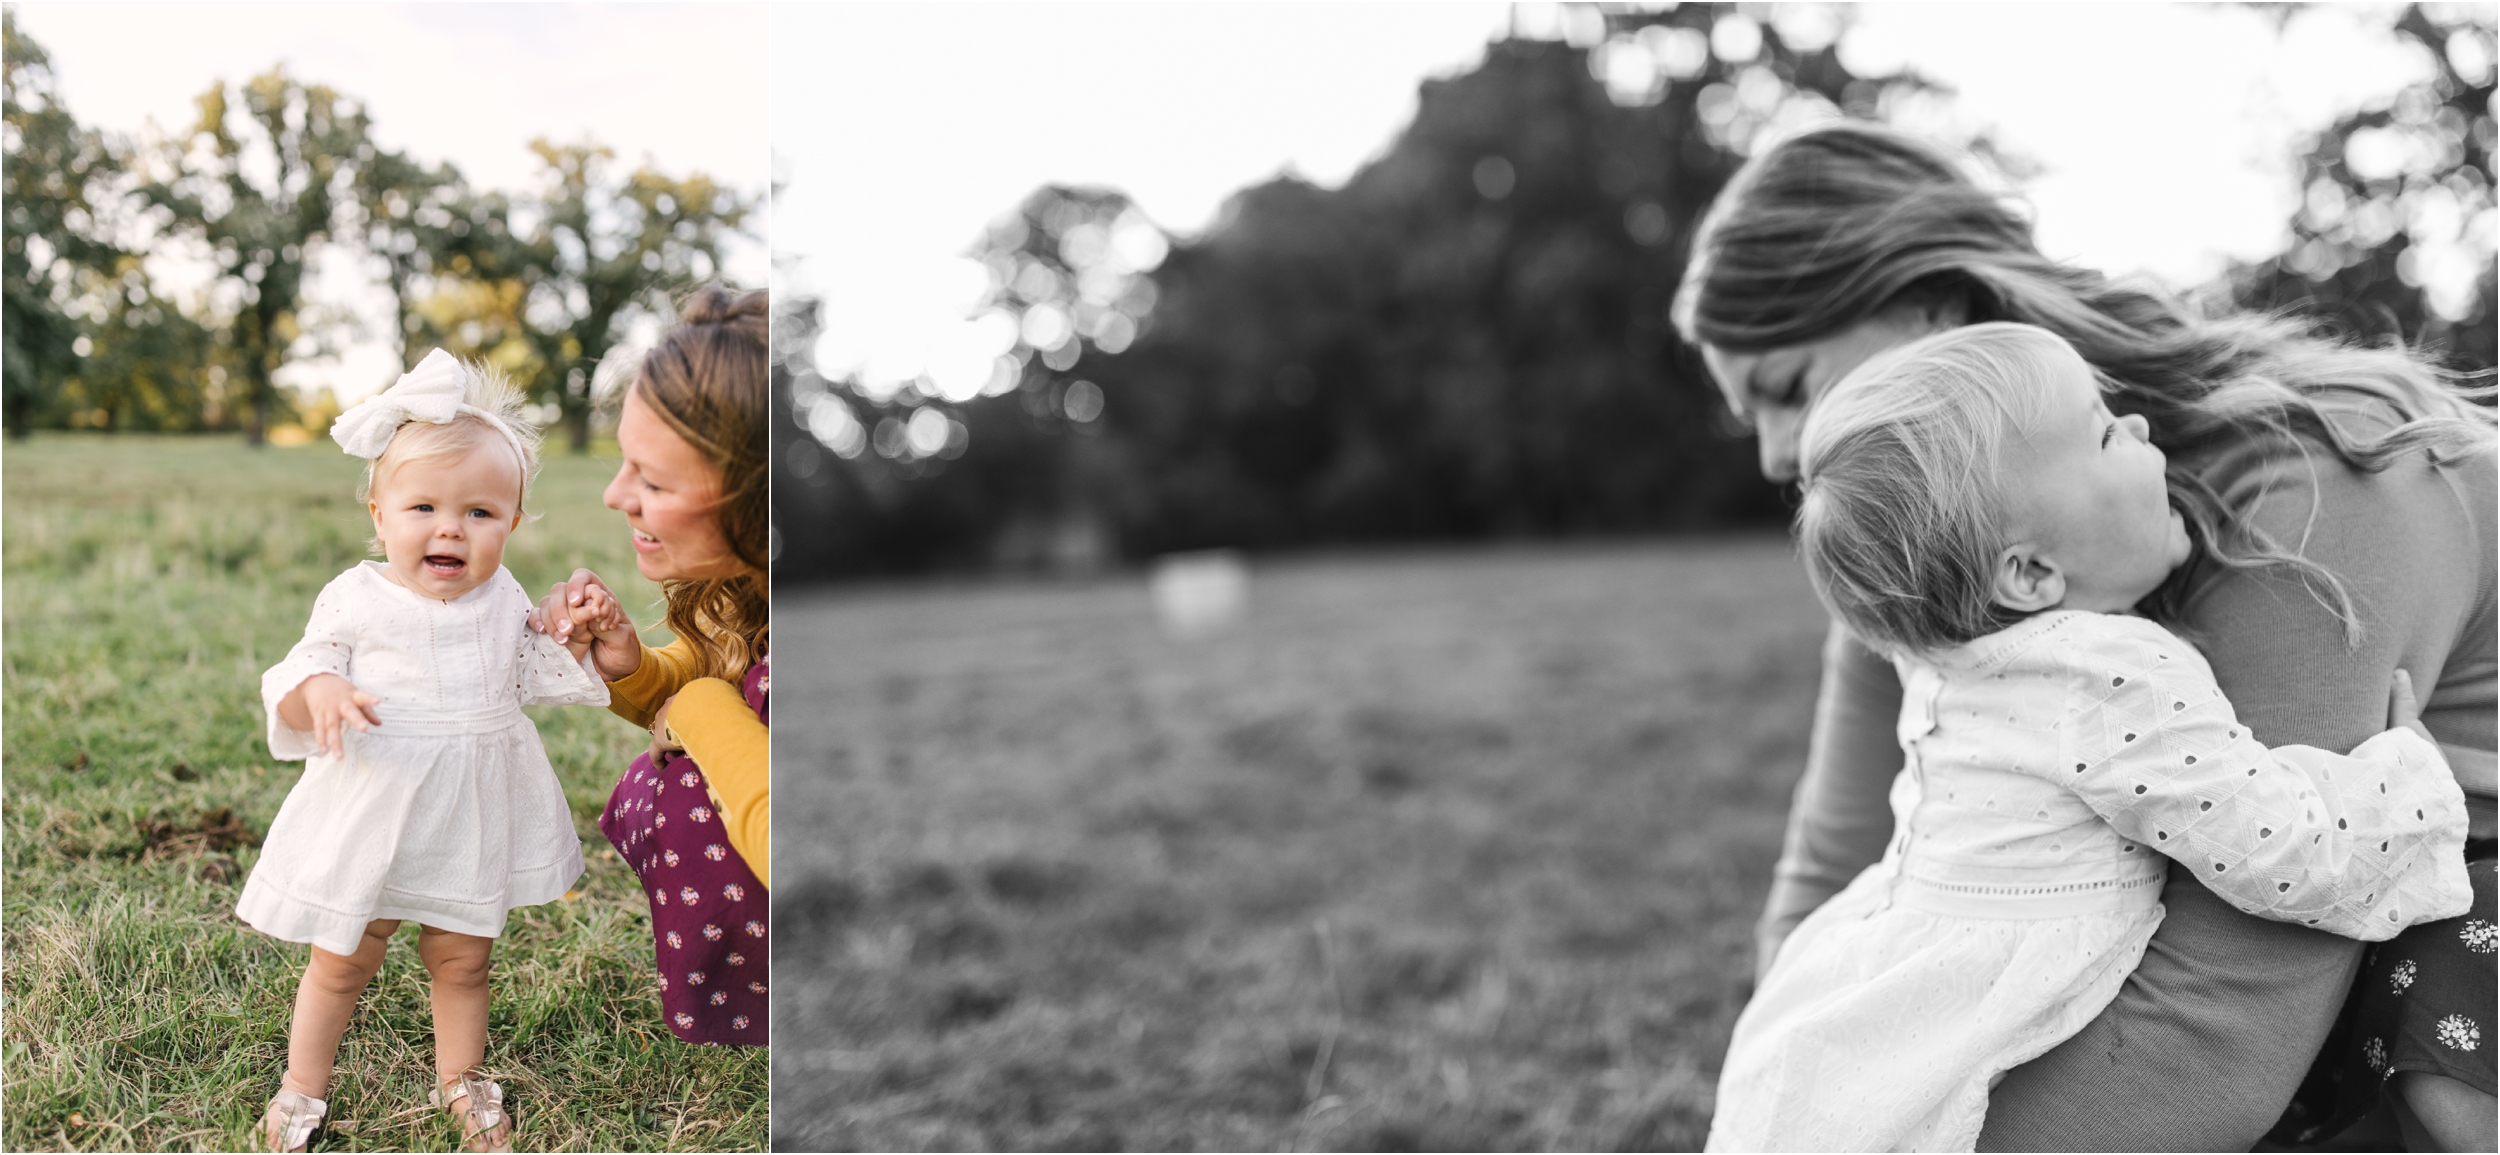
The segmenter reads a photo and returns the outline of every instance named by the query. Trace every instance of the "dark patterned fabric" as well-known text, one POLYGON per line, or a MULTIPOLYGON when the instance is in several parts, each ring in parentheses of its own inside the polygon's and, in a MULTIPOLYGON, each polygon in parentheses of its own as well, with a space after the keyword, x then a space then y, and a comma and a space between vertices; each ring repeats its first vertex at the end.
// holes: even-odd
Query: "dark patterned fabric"
MULTIPOLYGON (((769 1045, 769 899, 766 889, 729 841, 698 764, 681 751, 670 751, 654 766, 647 752, 636 760, 613 792, 599 826, 640 879, 651 910, 664 1014, 669 1029, 686 1042, 708 1045, 769 1045)), ((769 663, 765 660, 749 670, 742 689, 747 703, 768 726, 769 663)))
POLYGON ((2397 1072, 2418 1071, 2448 1076, 2487 1094, 2495 1093, 2494 1052, 2500 1041, 2494 1003, 2500 1002, 2500 969, 2494 966, 2500 946, 2500 920, 2495 919, 2495 857, 2489 841, 2467 845, 2474 905, 2462 916, 2416 926, 2370 949, 2337 1029, 2286 1116, 2268 1139, 2283 1144, 2316 1143, 2337 1135, 2377 1107, 2385 1081, 2397 1072))

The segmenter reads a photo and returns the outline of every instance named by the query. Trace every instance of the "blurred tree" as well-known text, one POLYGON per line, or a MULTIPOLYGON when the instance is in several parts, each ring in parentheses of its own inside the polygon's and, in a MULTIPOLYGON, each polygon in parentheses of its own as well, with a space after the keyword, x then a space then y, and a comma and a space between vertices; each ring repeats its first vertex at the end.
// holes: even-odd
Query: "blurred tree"
POLYGON ((527 211, 531 226, 520 230, 515 266, 528 289, 524 319, 537 345, 542 374, 532 392, 557 402, 572 450, 586 453, 596 370, 636 315, 669 316, 673 294, 719 275, 721 239, 740 229, 757 204, 753 198, 699 173, 672 179, 646 164, 622 175, 615 170, 613 150, 596 144, 557 145, 540 138, 530 145, 546 166, 545 185, 527 211))
POLYGON ((489 363, 503 370, 516 383, 536 383, 548 376, 539 341, 524 316, 530 287, 517 276, 497 277, 474 275, 444 274, 428 278, 429 292, 413 305, 413 333, 463 358, 489 363))
POLYGON ((111 187, 123 167, 100 133, 81 126, 59 100, 47 52, 18 29, 14 9, 0 10, 0 119, 5 131, 5 167, 0 169, 0 203, 5 203, 5 246, 0 261, 0 374, 6 378, 0 401, 10 436, 23 439, 78 362, 79 325, 70 308, 83 287, 82 274, 110 275, 123 256, 103 234, 98 204, 119 194, 111 187))
POLYGON ((302 293, 307 258, 315 245, 351 236, 358 170, 375 157, 366 110, 328 87, 289 78, 281 65, 234 90, 242 106, 236 110, 223 81, 212 84, 197 100, 200 116, 191 132, 171 143, 166 161, 172 178, 142 186, 147 199, 171 213, 175 226, 195 232, 206 241, 234 306, 230 340, 243 383, 244 426, 249 444, 262 444, 273 407, 285 405, 272 380, 306 332, 302 293))
POLYGON ((1512 38, 1492 44, 1475 71, 1423 84, 1413 124, 1339 190, 1285 176, 1240 192, 1202 238, 1172 243, 1111 190, 1042 188, 986 233, 973 252, 990 270, 991 294, 968 323, 974 353, 984 326, 1013 336, 985 378, 974 360, 895 384, 791 374, 794 409, 822 447, 816 478, 790 489, 785 532, 820 516, 872 551, 793 561, 792 574, 1074 561, 1106 543, 1131 556, 1216 545, 1262 548, 1329 542, 1671 530, 1778 521, 1785 507, 1730 429, 1696 358, 1676 341, 1666 317, 1694 220, 1762 133, 1811 117, 1876 114, 1928 85, 1914 75, 1857 77, 1836 52, 1849 15, 1833 5, 1783 5, 1685 4, 1663 12, 1587 7, 1580 44, 1512 38), (812 493, 863 495, 800 512, 812 493))
MULTIPOLYGON (((2234 272, 2233 295, 2243 305, 2317 313, 2358 334, 2404 340, 2441 353, 2452 367, 2465 372, 2490 371, 2495 365, 2494 10, 2486 4, 2409 4, 2398 10, 2393 27, 2420 49, 2426 78, 2371 106, 2345 115, 2304 143, 2299 163, 2303 203, 2291 221, 2292 242, 2281 255, 2234 272)), ((2299 18, 2297 7, 2267 6, 2284 20, 2299 18)))
POLYGON ((516 280, 521 253, 510 235, 510 199, 503 194, 474 192, 450 162, 428 165, 401 152, 379 149, 354 172, 361 244, 382 261, 395 306, 395 334, 402 366, 413 365, 427 347, 445 343, 446 330, 431 326, 420 302, 440 289, 439 280, 516 280))
POLYGON ((209 393, 228 376, 214 332, 170 302, 157 296, 137 256, 126 255, 116 263, 120 276, 98 287, 93 297, 104 316, 90 327, 89 349, 63 387, 65 406, 80 418, 69 423, 113 430, 191 431, 207 428, 217 408, 209 393))

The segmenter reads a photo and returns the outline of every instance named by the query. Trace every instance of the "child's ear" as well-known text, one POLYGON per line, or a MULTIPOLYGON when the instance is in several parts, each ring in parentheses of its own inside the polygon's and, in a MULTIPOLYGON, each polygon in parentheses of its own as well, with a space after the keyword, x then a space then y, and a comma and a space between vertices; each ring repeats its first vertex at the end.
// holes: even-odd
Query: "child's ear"
POLYGON ((2000 551, 1992 576, 1992 601, 2005 608, 2025 614, 2053 608, 2062 603, 2066 589, 2065 579, 2056 562, 2029 543, 2018 543, 2000 551))

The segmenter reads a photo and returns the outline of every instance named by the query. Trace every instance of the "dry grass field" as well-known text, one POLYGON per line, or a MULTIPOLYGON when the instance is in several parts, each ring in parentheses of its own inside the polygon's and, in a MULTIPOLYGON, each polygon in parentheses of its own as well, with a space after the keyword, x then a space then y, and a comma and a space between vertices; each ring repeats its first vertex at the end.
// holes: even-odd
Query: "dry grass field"
POLYGON ((1804 748, 1823 619, 1785 540, 1771 535, 1661 543, 1316 557, 1254 567, 1248 618, 1229 634, 1187 643, 1158 634, 1142 579, 785 591, 777 598, 775 1147, 787 1149, 1696 1149, 1705 1134, 1723 1042, 1748 990, 1749 939, 1804 748))

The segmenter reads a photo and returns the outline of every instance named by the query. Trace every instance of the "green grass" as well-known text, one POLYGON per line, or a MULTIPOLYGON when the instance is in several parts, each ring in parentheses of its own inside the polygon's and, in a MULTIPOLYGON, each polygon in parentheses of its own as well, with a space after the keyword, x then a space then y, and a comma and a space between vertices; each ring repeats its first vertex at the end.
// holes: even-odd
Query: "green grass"
MULTIPOLYGON (((7 1007, 0 1143, 10 1149, 243 1150, 282 1071, 291 996, 308 948, 263 937, 235 920, 231 906, 257 850, 199 836, 205 813, 227 808, 249 832, 265 831, 302 765, 272 761, 263 742, 257 678, 298 638, 317 589, 363 555, 371 524, 353 495, 360 464, 327 445, 251 451, 232 438, 42 437, 5 446, 5 804, 0 804, 7 884, 0 906, 0 981, 7 1007)), ((532 708, 591 859, 576 900, 517 911, 498 946, 486 1066, 505 1083, 523 1149, 762 1149, 768 1132, 768 1058, 759 1051, 685 1047, 662 1027, 645 901, 593 821, 641 735, 603 710, 532 708)), ((340 1054, 326 1149, 453 1149, 458 1127, 424 1103, 432 1072, 430 1016, 408 926, 360 1007, 340 1054)), ((655 589, 634 574, 623 523, 598 501, 615 461, 556 454, 541 475, 532 506, 544 516, 516 532, 504 561, 533 590, 588 565, 615 582, 641 622, 656 622, 655 589)))
POLYGON ((1824 620, 1786 542, 1771 536, 1632 546, 1303 559, 1256 569, 1245 627, 1195 644, 1158 637, 1139 580, 781 594, 778 600, 776 1146, 794 1149, 1697 1149, 1705 1135, 1718 1059, 1749 985, 1750 937, 1802 757, 1824 620))

